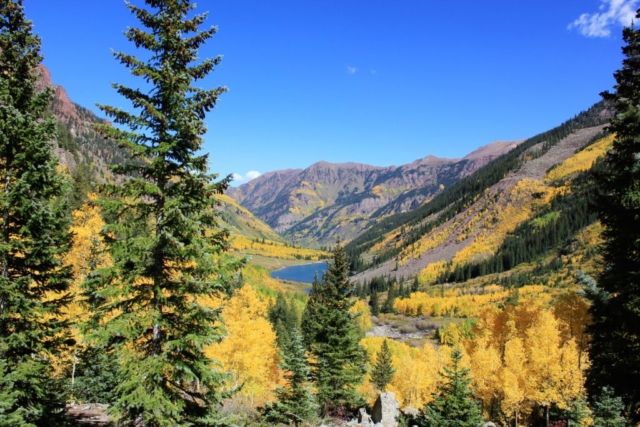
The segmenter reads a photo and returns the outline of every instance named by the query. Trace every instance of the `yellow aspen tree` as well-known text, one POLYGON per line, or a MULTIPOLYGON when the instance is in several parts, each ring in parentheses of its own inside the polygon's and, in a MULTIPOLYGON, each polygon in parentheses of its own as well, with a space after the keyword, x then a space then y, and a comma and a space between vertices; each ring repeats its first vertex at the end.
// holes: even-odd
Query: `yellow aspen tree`
POLYGON ((355 320, 356 323, 363 336, 374 327, 371 321, 371 315, 369 307, 367 303, 363 300, 358 299, 355 303, 350 309, 349 311, 356 314, 357 316, 355 320))
POLYGON ((574 340, 579 352, 577 362, 580 369, 586 357, 589 341, 589 337, 586 331, 587 326, 591 323, 592 317, 589 311, 589 305, 586 299, 574 292, 568 292, 559 297, 553 309, 554 314, 560 321, 560 330, 563 343, 569 342, 570 340, 574 340))
POLYGON ((473 379, 472 384, 472 388, 476 397, 482 401, 482 408, 483 412, 488 412, 493 403, 500 399, 500 386, 498 381, 496 380, 499 376, 502 366, 502 361, 500 356, 499 349, 491 345, 491 342, 487 336, 481 336, 470 343, 468 352, 470 357, 471 369, 473 379))
POLYGON ((396 374, 391 384, 390 390, 396 391, 402 407, 421 408, 433 399, 433 395, 437 390, 437 386, 439 379, 439 373, 443 365, 443 360, 441 352, 437 350, 431 343, 426 343, 423 347, 411 349, 411 352, 400 356, 396 365, 397 369, 396 374))
POLYGON ((222 311, 226 332, 223 340, 208 347, 205 352, 208 357, 213 358, 221 362, 225 370, 231 373, 230 387, 241 387, 237 395, 248 405, 256 407, 273 400, 274 396, 274 391, 280 380, 276 340, 276 335, 266 317, 268 308, 266 302, 262 301, 254 289, 247 285, 236 291, 235 295, 231 297, 222 311))
POLYGON ((70 267, 72 274, 72 279, 69 290, 73 297, 72 301, 61 312, 61 316, 71 324, 71 332, 76 344, 70 347, 64 352, 51 356, 58 375, 63 375, 71 365, 71 381, 73 386, 78 352, 83 348, 82 335, 78 325, 88 319, 87 311, 82 302, 80 284, 84 282, 90 273, 109 264, 111 260, 109 254, 105 253, 103 238, 101 234, 104 223, 100 213, 100 209, 95 202, 98 197, 94 194, 90 194, 87 201, 78 209, 72 212, 72 224, 69 231, 73 234, 71 248, 63 259, 64 264, 70 267))
POLYGON ((581 352, 578 346, 574 340, 570 340, 562 345, 559 364, 561 368, 560 379, 560 385, 559 389, 562 402, 559 406, 564 407, 568 407, 583 394, 585 381, 584 372, 584 368, 580 364, 584 365, 584 361, 580 363, 581 357, 581 352))
POLYGON ((522 339, 515 337, 507 342, 505 345, 504 361, 501 378, 502 394, 503 398, 501 403, 502 411, 507 417, 515 419, 515 426, 517 427, 519 418, 523 411, 528 411, 526 404, 527 391, 525 387, 527 374, 526 365, 527 357, 522 339))
POLYGON ((549 408, 554 402, 561 408, 565 407, 561 396, 562 376, 560 340, 560 334, 557 321, 550 311, 540 311, 537 322, 527 329, 525 341, 525 346, 528 356, 527 388, 529 397, 537 404, 544 407, 548 426, 549 408))

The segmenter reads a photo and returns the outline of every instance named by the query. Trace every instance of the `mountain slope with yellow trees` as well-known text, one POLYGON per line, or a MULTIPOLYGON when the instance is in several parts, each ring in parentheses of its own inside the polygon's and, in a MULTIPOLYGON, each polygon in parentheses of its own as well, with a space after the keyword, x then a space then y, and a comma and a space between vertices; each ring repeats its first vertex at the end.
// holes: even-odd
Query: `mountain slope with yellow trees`
POLYGON ((405 278, 416 277, 420 283, 457 282, 492 273, 506 272, 522 262, 531 262, 548 250, 558 250, 575 238, 576 234, 594 221, 593 215, 588 213, 588 205, 592 189, 589 171, 611 146, 612 138, 603 129, 609 113, 604 104, 600 103, 558 127, 524 142, 515 149, 444 191, 428 203, 411 212, 386 218, 346 246, 355 275, 354 280, 364 284, 377 277, 405 278))

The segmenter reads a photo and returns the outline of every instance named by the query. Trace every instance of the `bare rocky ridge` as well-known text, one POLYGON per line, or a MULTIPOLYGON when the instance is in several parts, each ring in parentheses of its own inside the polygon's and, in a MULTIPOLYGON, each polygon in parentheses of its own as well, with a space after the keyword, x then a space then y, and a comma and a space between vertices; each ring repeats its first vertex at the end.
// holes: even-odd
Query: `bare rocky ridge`
MULTIPOLYGON (((509 204, 513 205, 519 202, 510 198, 510 190, 522 179, 542 180, 548 169, 574 155, 577 150, 583 147, 594 137, 604 129, 604 125, 579 130, 573 133, 548 150, 545 154, 528 161, 519 169, 486 190, 483 196, 454 218, 433 230, 429 235, 433 235, 449 227, 455 227, 448 239, 436 247, 421 254, 416 258, 411 258, 401 265, 397 265, 395 260, 390 260, 378 266, 355 275, 352 281, 359 282, 368 281, 375 277, 388 276, 399 278, 408 278, 416 275, 431 263, 451 260, 460 251, 471 244, 483 229, 478 225, 474 226, 470 233, 466 233, 467 237, 462 240, 458 238, 464 229, 468 227, 472 220, 482 214, 487 216, 509 204)), ((525 152, 524 157, 539 151, 542 144, 533 147, 525 152)))
POLYGON ((411 210, 428 200, 444 188, 449 186, 461 178, 471 174, 490 161, 517 146, 521 141, 504 142, 498 141, 480 148, 461 159, 439 158, 431 155, 403 166, 379 167, 355 163, 341 163, 335 164, 323 161, 316 163, 305 169, 286 170, 268 173, 230 191, 229 195, 287 238, 297 243, 314 246, 333 244, 338 236, 344 241, 351 240, 381 217, 391 214, 411 210))

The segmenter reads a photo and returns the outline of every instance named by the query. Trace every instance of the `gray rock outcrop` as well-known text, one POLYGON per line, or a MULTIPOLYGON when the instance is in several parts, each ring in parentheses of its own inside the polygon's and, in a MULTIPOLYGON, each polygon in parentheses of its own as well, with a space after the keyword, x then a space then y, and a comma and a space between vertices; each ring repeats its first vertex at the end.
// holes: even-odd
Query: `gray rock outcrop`
POLYGON ((399 407, 399 403, 395 397, 395 393, 391 392, 381 393, 376 401, 372 410, 371 418, 377 427, 379 423, 381 427, 398 427, 399 407))

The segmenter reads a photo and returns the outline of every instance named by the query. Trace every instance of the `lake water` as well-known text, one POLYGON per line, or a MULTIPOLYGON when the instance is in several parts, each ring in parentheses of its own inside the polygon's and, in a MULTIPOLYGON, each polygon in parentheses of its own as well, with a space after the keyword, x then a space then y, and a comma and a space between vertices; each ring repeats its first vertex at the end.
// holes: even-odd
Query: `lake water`
POLYGON ((321 278, 323 273, 328 267, 326 262, 319 263, 296 265, 286 267, 271 272, 271 277, 280 279, 306 283, 312 283, 316 272, 319 278, 321 278))

